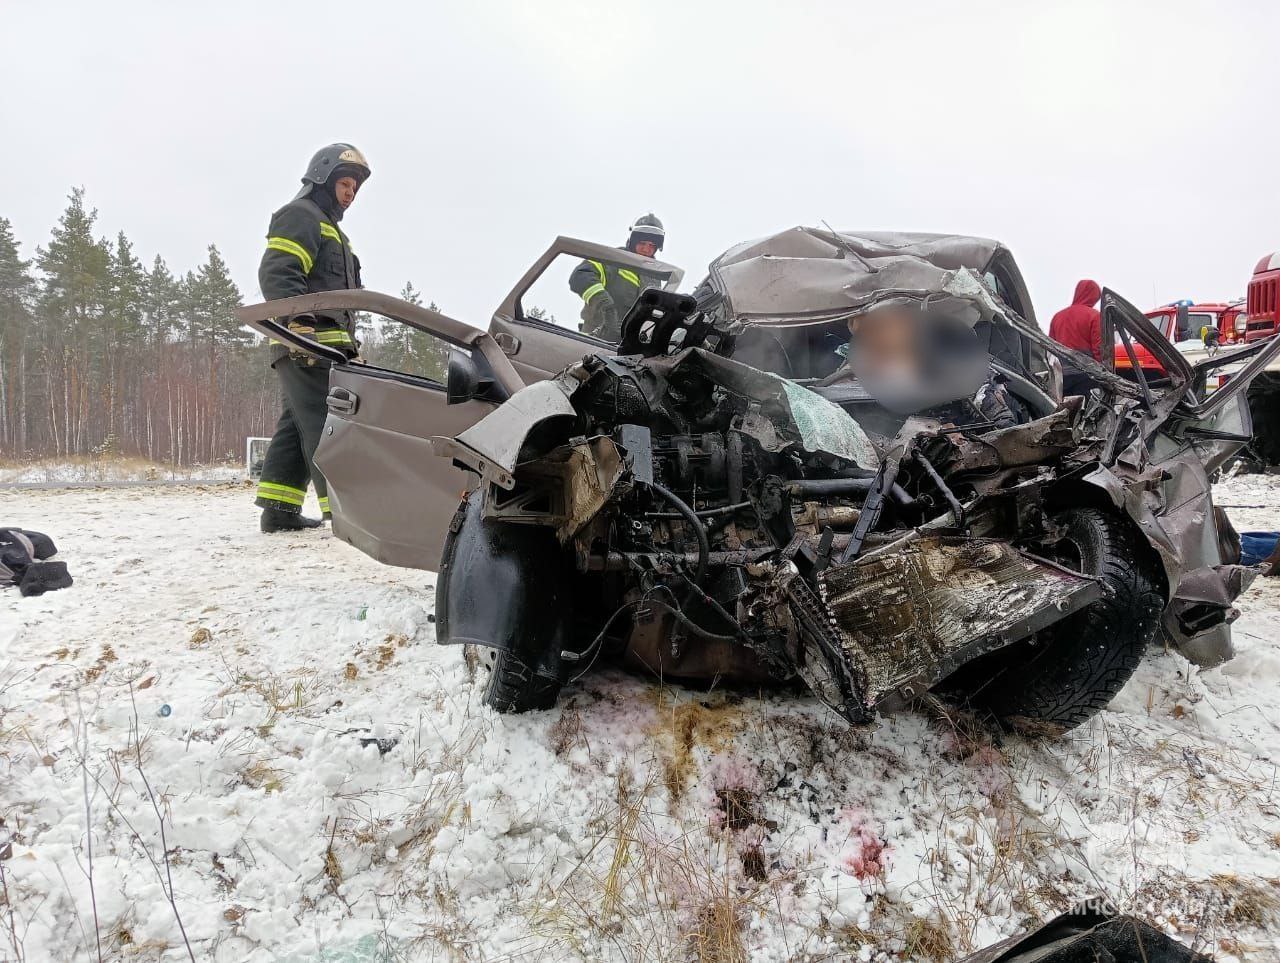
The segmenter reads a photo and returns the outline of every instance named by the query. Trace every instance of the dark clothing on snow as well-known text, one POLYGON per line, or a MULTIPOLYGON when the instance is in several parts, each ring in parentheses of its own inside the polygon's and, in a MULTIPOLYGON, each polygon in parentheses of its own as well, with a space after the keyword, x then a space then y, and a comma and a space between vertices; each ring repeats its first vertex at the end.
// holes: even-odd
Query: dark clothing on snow
POLYGON ((1056 313, 1050 322, 1049 336, 1064 346, 1090 355, 1097 361, 1102 361, 1101 316, 1096 307, 1102 291, 1096 282, 1087 279, 1079 281, 1076 287, 1072 305, 1056 313))
POLYGON ((52 539, 41 533, 13 528, 0 528, 0 586, 16 585, 23 596, 41 595, 48 591, 69 587, 74 583, 65 562, 46 561, 57 553, 52 539))

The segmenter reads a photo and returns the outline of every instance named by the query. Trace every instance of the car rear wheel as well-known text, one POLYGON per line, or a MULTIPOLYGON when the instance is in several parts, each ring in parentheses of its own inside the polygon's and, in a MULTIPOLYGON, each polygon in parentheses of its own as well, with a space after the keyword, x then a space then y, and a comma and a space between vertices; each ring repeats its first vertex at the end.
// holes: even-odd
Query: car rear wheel
POLYGON ((1101 579, 1109 594, 1031 638, 1000 650, 964 668, 949 680, 946 689, 972 706, 1023 730, 1063 731, 1079 725, 1107 706, 1132 676, 1147 646, 1155 636, 1165 602, 1158 560, 1129 521, 1115 513, 1089 509, 1073 509, 1054 519, 1065 531, 1065 537, 1051 547, 1060 564, 1101 579))
POLYGON ((464 655, 473 682, 484 685, 482 702, 499 713, 517 713, 554 708, 561 687, 560 683, 539 676, 514 653, 477 645, 466 645, 464 655))

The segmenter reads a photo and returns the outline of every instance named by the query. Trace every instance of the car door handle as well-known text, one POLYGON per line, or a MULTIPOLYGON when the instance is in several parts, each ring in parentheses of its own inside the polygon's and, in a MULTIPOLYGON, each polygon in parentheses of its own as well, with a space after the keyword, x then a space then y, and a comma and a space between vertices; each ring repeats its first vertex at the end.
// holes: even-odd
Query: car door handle
POLYGON ((359 402, 358 396, 347 388, 335 387, 330 390, 326 399, 328 410, 335 413, 344 414, 353 414, 357 410, 359 402))
POLYGON ((503 352, 509 356, 517 354, 521 347, 521 340, 517 337, 507 332, 499 332, 493 335, 495 341, 503 352))

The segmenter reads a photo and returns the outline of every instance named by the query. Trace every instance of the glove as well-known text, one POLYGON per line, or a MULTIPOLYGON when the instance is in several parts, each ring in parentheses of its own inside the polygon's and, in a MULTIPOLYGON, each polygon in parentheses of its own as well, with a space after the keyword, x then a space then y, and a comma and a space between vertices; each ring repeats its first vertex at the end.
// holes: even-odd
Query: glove
POLYGON ((595 295, 583 310, 584 332, 608 340, 617 340, 620 334, 621 324, 615 301, 606 290, 595 295))
POLYGON ((287 321, 286 326, 289 330, 302 335, 310 336, 314 335, 316 323, 315 316, 307 314, 293 317, 287 321))
MULTIPOLYGON (((293 317, 285 321, 285 326, 292 332, 314 341, 317 321, 313 315, 306 314, 293 317)), ((316 357, 288 343, 288 357, 296 363, 312 366, 316 363, 316 357)))

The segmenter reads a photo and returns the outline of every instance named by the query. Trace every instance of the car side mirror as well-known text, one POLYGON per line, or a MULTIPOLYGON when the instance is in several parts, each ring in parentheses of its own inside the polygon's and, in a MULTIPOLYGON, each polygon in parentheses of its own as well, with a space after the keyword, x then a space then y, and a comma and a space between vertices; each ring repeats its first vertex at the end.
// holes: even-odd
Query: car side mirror
POLYGON ((1187 340, 1191 338, 1188 304, 1183 303, 1179 303, 1176 307, 1175 341, 1187 340))
POLYGON ((450 351, 446 381, 446 400, 449 405, 460 404, 474 400, 483 400, 498 403, 506 400, 507 395, 501 388, 484 358, 477 353, 469 353, 456 349, 450 351))

